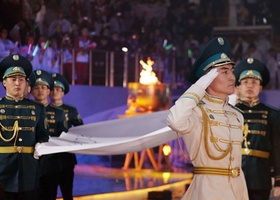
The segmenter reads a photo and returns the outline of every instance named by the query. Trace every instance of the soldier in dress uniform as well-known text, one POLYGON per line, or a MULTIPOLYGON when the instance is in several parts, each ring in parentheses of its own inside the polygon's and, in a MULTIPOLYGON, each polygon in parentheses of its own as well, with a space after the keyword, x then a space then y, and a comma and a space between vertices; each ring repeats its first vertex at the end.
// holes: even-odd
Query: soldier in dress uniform
POLYGON ((228 104, 228 95, 234 93, 235 85, 235 80, 233 63, 229 57, 231 50, 229 42, 226 38, 218 37, 212 39, 204 48, 193 65, 189 80, 192 84, 176 102, 171 108, 167 118, 167 123, 169 127, 182 137, 188 151, 190 159, 194 167, 194 177, 182 200, 215 200, 219 199, 243 200, 247 200, 248 196, 245 179, 241 166, 241 146, 243 138, 242 131, 244 118, 238 109, 228 104))
MULTIPOLYGON (((69 128, 73 127, 71 126, 76 126, 83 125, 83 121, 80 116, 78 112, 76 107, 63 103, 63 96, 69 92, 69 84, 67 80, 63 75, 57 73, 53 73, 52 76, 54 80, 54 86, 53 90, 51 90, 50 94, 51 104, 60 108, 63 109, 66 116, 66 120, 69 128)), ((60 153, 61 157, 60 158, 62 162, 63 173, 60 174, 60 181, 59 183, 61 191, 63 198, 69 200, 73 199, 72 193, 73 193, 74 168, 77 163, 76 157, 75 154, 69 153, 60 153)))
MULTIPOLYGON (((48 99, 50 92, 53 88, 54 84, 54 81, 50 73, 43 70, 35 70, 33 74, 31 74, 35 77, 30 77, 31 94, 32 94, 35 100, 41 103, 45 106, 48 123, 47 129, 50 137, 58 137, 63 131, 66 132, 68 131, 65 116, 64 110, 53 105, 49 104, 48 99)), ((40 176, 39 193, 40 199, 52 200, 56 200, 59 178, 61 173, 63 173, 62 162, 60 159, 60 154, 52 154, 48 155, 43 155, 40 160, 40 176)))
POLYGON ((274 171, 275 185, 275 195, 280 195, 280 140, 279 136, 280 126, 280 119, 279 110, 270 106, 260 102, 259 95, 262 90, 269 82, 269 72, 265 64, 254 58, 248 58, 240 61, 235 67, 236 85, 236 89, 239 96, 239 103, 236 104, 236 107, 240 108, 243 112, 245 127, 243 132, 244 136, 244 141, 242 144, 242 166, 245 176, 250 200, 267 200, 269 199, 272 186, 271 175, 271 167, 274 171))
POLYGON ((0 182, 4 189, 4 194, 0 199, 5 200, 37 200, 38 198, 37 194, 38 184, 39 158, 35 148, 39 143, 48 141, 49 137, 46 128, 46 115, 44 106, 30 99, 24 98, 24 93, 27 83, 27 79, 32 71, 32 65, 26 58, 16 54, 13 54, 3 59, 0 64, 0 80, 3 84, 6 90, 6 96, 0 99, 0 174, 0 182))

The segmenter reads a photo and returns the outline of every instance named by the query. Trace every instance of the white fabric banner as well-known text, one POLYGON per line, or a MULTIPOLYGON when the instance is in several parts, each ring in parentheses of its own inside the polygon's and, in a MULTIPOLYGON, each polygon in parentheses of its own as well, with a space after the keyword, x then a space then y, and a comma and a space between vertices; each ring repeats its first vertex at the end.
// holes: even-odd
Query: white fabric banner
POLYGON ((165 110, 137 116, 106 121, 88 124, 71 128, 67 133, 62 133, 60 137, 51 137, 49 142, 40 144, 37 150, 40 155, 51 154, 53 153, 66 152, 96 155, 114 155, 140 151, 144 149, 155 147, 173 140, 178 136, 166 125, 166 118, 169 111, 165 110))

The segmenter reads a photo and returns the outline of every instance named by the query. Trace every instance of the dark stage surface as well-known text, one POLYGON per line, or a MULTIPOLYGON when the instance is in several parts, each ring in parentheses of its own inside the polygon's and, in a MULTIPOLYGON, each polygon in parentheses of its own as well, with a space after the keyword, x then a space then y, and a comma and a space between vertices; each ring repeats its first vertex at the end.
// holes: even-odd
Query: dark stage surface
MULTIPOLYGON (((167 190, 172 193, 172 199, 180 199, 186 190, 186 186, 190 183, 192 177, 191 168, 187 169, 173 168, 173 172, 167 171, 156 171, 148 168, 139 170, 133 169, 124 170, 120 168, 115 168, 103 167, 92 165, 78 165, 75 170, 74 189, 73 193, 75 200, 97 199, 116 200, 127 200, 131 199, 138 200, 143 200, 148 199, 148 193, 152 191, 162 191, 167 190)), ((60 191, 58 191, 58 197, 61 197, 60 191)))

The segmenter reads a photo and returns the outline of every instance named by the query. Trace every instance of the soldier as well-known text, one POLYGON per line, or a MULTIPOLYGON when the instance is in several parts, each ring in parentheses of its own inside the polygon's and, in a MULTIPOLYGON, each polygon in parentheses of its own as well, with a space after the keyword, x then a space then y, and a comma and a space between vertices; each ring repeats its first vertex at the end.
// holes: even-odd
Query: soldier
POLYGON ((16 200, 20 199, 37 200, 38 178, 39 165, 38 161, 39 157, 35 149, 39 143, 48 141, 49 137, 46 128, 45 120, 46 114, 43 105, 23 97, 27 82, 27 78, 32 71, 32 65, 26 58, 15 54, 4 58, 0 64, 0 79, 6 90, 6 96, 0 100, 0 123, 1 127, 0 136, 0 183, 3 185, 5 193, 1 198, 3 200, 16 200))
MULTIPOLYGON (((66 104, 63 103, 63 96, 69 92, 69 84, 67 80, 63 75, 56 73, 55 73, 51 75, 54 79, 54 86, 53 90, 51 90, 50 94, 51 104, 58 107, 63 109, 66 115, 66 120, 68 124, 68 128, 72 128, 70 127, 75 126, 83 125, 83 121, 80 116, 76 108, 76 107, 66 104)), ((67 153, 60 153, 61 157, 60 158, 62 162, 63 173, 60 174, 60 181, 59 183, 63 198, 68 200, 73 199, 72 193, 73 189, 74 172, 74 168, 77 163, 76 157, 75 154, 67 153)))
MULTIPOLYGON (((41 103, 45 106, 48 123, 47 129, 50 137, 58 137, 63 131, 66 132, 68 131, 65 117, 65 114, 62 109, 52 105, 48 104, 48 97, 52 88, 53 90, 54 81, 50 73, 43 70, 35 70, 33 74, 35 76, 30 78, 31 93, 35 100, 41 103)), ((40 199, 45 200, 43 199, 50 200, 55 200, 57 195, 58 184, 61 173, 64 173, 62 166, 62 162, 60 158, 60 154, 51 154, 49 155, 45 155, 41 157, 40 162, 40 176, 39 193, 40 199)))
POLYGON ((260 102, 259 95, 262 90, 269 82, 269 72, 265 64, 254 58, 248 58, 240 61, 235 67, 236 85, 236 89, 239 96, 239 103, 236 104, 236 107, 240 108, 243 112, 245 127, 243 132, 244 136, 244 141, 242 144, 242 166, 245 176, 250 200, 267 200, 269 199, 272 186, 271 175, 271 168, 274 168, 275 188, 274 195, 280 195, 280 140, 279 136, 280 125, 279 110, 260 102))
POLYGON ((241 113, 235 108, 228 104, 228 95, 234 93, 235 85, 235 80, 233 63, 229 57, 231 49, 227 39, 220 37, 211 40, 205 47, 198 57, 193 66, 189 80, 193 84, 175 103, 171 108, 167 119, 167 123, 170 128, 181 135, 188 150, 190 159, 194 167, 194 178, 182 199, 187 200, 205 200, 230 199, 247 200, 248 196, 245 179, 241 166, 241 145, 243 138, 242 133, 243 121, 244 119, 241 113))

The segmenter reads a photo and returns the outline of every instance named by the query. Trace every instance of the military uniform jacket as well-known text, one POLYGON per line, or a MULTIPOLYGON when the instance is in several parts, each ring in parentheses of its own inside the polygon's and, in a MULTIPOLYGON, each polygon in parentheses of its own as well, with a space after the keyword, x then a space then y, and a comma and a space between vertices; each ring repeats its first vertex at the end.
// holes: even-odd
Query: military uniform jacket
MULTIPOLYGON (((170 128, 176 132, 180 133, 182 136, 194 168, 208 169, 212 168, 219 169, 241 169, 241 151, 243 118, 242 114, 238 110, 231 106, 226 102, 219 98, 208 95, 202 87, 194 84, 175 102, 175 105, 171 107, 170 112, 167 118, 167 123, 170 128)), ((242 170, 239 171, 240 175, 235 177, 227 175, 222 175, 216 170, 212 171, 217 174, 209 174, 209 169, 207 173, 195 174, 190 186, 182 199, 185 200, 216 200, 220 199, 233 200, 247 200, 248 196, 245 179, 242 170)))
POLYGON ((0 119, 1 127, 0 150, 0 181, 4 186, 4 190, 8 192, 17 192, 34 190, 37 186, 38 182, 38 161, 33 156, 34 149, 28 153, 24 153, 24 148, 34 148, 37 142, 47 142, 49 137, 45 127, 45 119, 46 113, 43 105, 28 99, 24 99, 16 101, 9 97, 5 97, 0 100, 0 119), (5 153, 7 147, 12 147, 17 145, 19 152, 21 146, 23 152, 5 153), (18 128, 18 132, 14 130, 18 128))
MULTIPOLYGON (((76 107, 66 104, 63 104, 58 107, 61 108, 62 108, 65 114, 65 116, 67 123, 68 128, 72 128, 70 127, 75 126, 83 125, 83 121, 80 116, 80 115, 77 110, 76 107)), ((72 171, 77 163, 77 160, 75 154, 71 153, 64 153, 60 154, 61 159, 64 172, 66 170, 70 170, 72 171)))
MULTIPOLYGON (((48 132, 51 137, 59 137, 62 132, 67 132, 68 130, 66 122, 65 115, 64 111, 60 108, 52 105, 48 105, 45 107, 46 111, 47 119, 48 123, 47 128, 48 132)), ((60 153, 56 153, 58 154, 54 154, 44 155, 40 157, 40 168, 41 176, 45 176, 56 173, 62 173, 63 169, 62 166, 62 162, 60 158, 60 153)))
POLYGON ((280 133, 279 135, 280 127, 280 120, 279 111, 271 107, 259 102, 259 99, 251 105, 245 102, 241 102, 235 105, 243 111, 244 121, 245 124, 248 124, 247 136, 243 136, 247 139, 242 144, 243 149, 247 148, 251 150, 256 151, 265 152, 269 154, 269 157, 265 157, 267 158, 252 155, 248 155, 245 153, 243 153, 242 160, 242 166, 245 176, 248 188, 257 190, 264 189, 271 190, 271 169, 274 168, 275 182, 275 186, 280 186, 280 180, 279 182, 280 174, 280 133))
POLYGON ((62 104, 62 105, 58 107, 62 108, 65 114, 66 119, 68 126, 68 128, 72 128, 70 127, 75 126, 83 125, 83 121, 80 116, 80 115, 77 110, 76 107, 66 104, 62 104))

